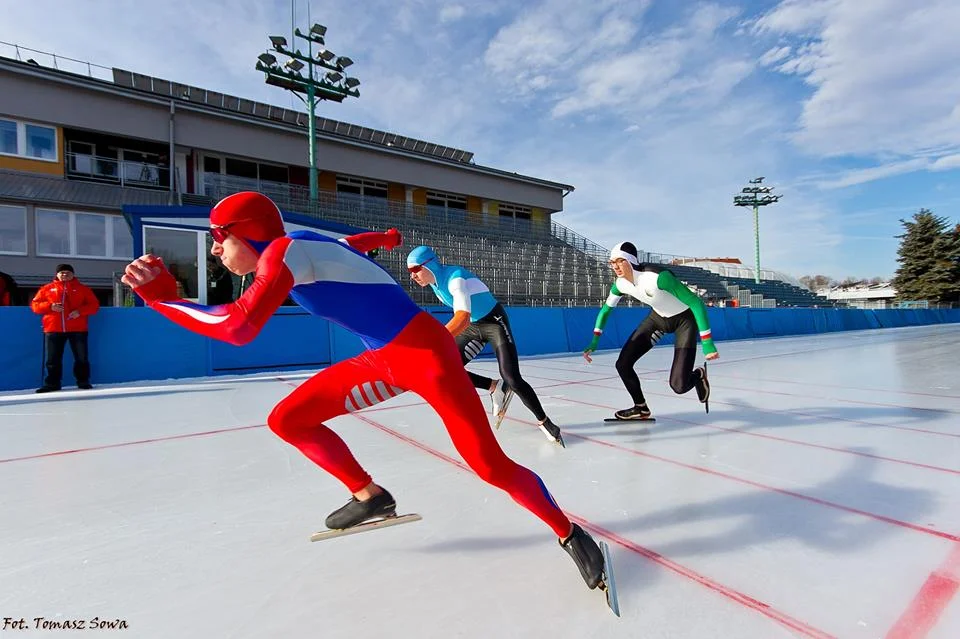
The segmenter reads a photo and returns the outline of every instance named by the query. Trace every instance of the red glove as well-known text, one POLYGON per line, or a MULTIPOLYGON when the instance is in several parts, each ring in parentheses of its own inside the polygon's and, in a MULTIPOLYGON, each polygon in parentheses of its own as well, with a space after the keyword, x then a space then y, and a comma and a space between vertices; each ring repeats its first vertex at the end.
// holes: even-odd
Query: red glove
POLYGON ((161 272, 151 281, 141 286, 133 288, 133 291, 148 305, 159 302, 175 300, 178 299, 177 282, 161 260, 151 261, 151 266, 160 268, 161 272))
POLYGON ((346 237, 341 240, 346 241, 351 247, 361 252, 367 253, 377 248, 383 248, 390 250, 398 246, 402 243, 402 237, 399 231, 394 227, 385 232, 368 232, 346 237))
POLYGON ((385 233, 383 248, 391 250, 402 245, 402 234, 395 228, 390 228, 385 233))

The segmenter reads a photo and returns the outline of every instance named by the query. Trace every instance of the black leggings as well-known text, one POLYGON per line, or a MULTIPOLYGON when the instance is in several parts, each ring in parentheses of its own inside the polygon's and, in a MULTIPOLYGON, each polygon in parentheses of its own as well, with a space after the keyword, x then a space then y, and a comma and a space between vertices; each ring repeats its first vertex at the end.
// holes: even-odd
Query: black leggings
POLYGON ((62 374, 62 362, 66 343, 69 342, 74 358, 73 374, 79 386, 89 384, 90 378, 90 365, 88 355, 88 332, 55 332, 44 334, 46 357, 45 365, 47 373, 43 385, 50 388, 61 388, 62 374))
MULTIPOLYGON (((469 325, 456 339, 464 366, 474 359, 482 350, 487 343, 491 344, 497 359, 501 377, 508 387, 514 391, 524 404, 534 415, 538 421, 544 420, 546 415, 532 387, 521 377, 517 351, 507 316, 501 305, 497 304, 485 317, 469 325)), ((476 388, 489 390, 493 379, 467 371, 470 378, 476 388)))
POLYGON ((696 355, 698 331, 693 313, 688 310, 670 318, 664 318, 651 309, 650 314, 644 319, 628 340, 622 349, 616 363, 616 369, 632 399, 637 404, 644 404, 645 400, 639 378, 633 368, 637 361, 645 354, 667 333, 675 333, 676 337, 673 362, 670 374, 670 385, 676 394, 686 393, 695 386, 700 377, 693 372, 696 355))

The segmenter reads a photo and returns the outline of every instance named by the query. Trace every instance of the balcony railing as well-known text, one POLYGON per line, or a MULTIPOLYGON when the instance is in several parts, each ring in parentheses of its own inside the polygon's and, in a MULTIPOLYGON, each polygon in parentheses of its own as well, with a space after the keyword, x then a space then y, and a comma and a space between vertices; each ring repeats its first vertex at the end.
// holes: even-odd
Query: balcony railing
POLYGON ((70 177, 75 177, 134 187, 164 187, 161 174, 166 172, 167 166, 131 160, 120 160, 113 158, 71 152, 65 154, 66 173, 70 177))

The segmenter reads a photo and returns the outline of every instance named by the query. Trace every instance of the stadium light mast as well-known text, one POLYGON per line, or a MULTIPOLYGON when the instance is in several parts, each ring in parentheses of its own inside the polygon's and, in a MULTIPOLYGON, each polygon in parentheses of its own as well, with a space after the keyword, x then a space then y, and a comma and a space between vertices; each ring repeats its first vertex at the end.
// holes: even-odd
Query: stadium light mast
POLYGON ((264 73, 266 83, 289 90, 304 102, 308 111, 310 201, 317 201, 318 191, 315 116, 316 105, 323 100, 341 102, 348 97, 359 97, 359 80, 354 77, 347 77, 345 69, 354 63, 347 56, 338 56, 325 47, 326 26, 314 23, 306 35, 296 28, 293 35, 307 43, 307 54, 302 53, 294 44, 293 50, 289 50, 287 40, 282 36, 268 36, 273 49, 258 56, 256 69, 264 73), (286 60, 281 65, 275 54, 286 56, 286 60), (319 49, 314 53, 314 44, 319 49), (306 68, 306 74, 301 73, 306 68))
POLYGON ((772 195, 773 187, 761 185, 765 177, 759 177, 749 181, 750 186, 742 188, 741 195, 734 196, 734 206, 752 207, 754 214, 755 256, 755 282, 760 284, 760 251, 759 228, 759 207, 776 203, 783 195, 772 195))

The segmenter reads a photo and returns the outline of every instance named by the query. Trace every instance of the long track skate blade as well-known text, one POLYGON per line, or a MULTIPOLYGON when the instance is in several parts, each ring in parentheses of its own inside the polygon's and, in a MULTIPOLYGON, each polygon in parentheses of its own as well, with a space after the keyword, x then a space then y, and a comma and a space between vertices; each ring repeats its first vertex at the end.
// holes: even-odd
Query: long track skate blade
POLYGON ((656 422, 656 418, 651 417, 644 419, 629 419, 609 418, 605 418, 604 421, 606 423, 637 423, 652 422, 656 422))
POLYGON ((311 536, 311 542, 321 541, 337 537, 350 535, 374 529, 394 526, 414 522, 423 519, 419 514, 411 513, 411 514, 389 517, 360 524, 346 529, 336 530, 338 529, 324 531, 315 533, 311 536))
POLYGON ((508 407, 515 393, 511 390, 508 390, 505 396, 501 411, 497 414, 495 422, 494 428, 498 430, 502 422, 505 417, 508 407))
MULTIPOLYGON (((704 370, 704 379, 707 379, 707 360, 704 360, 703 368, 704 370)), ((709 396, 708 398, 704 403, 706 414, 709 414, 709 396)))
POLYGON ((607 605, 616 616, 620 618, 620 612, 617 591, 610 551, 606 542, 600 540, 599 544, 604 560, 604 578, 602 587, 605 593, 607 605))

